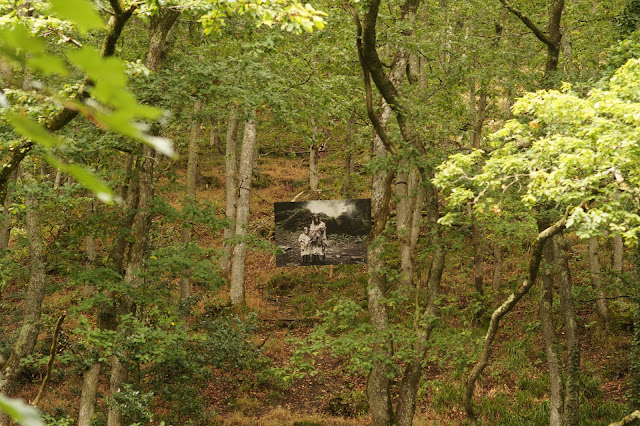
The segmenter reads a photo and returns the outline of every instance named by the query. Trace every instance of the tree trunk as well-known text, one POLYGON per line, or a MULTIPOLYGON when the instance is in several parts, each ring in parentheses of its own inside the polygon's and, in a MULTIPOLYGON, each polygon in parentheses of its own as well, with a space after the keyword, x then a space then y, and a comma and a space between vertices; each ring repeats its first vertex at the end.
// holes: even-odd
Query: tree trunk
POLYGON ((87 370, 86 370, 83 376, 83 382, 78 419, 78 426, 90 426, 95 409, 97 388, 101 366, 100 362, 96 362, 87 370))
POLYGON ((224 153, 223 149, 220 137, 219 138, 218 133, 217 124, 215 119, 212 115, 209 119, 209 147, 213 152, 214 148, 218 153, 224 153))
MULTIPOLYGON (((128 372, 126 366, 122 364, 116 355, 114 355, 111 360, 110 394, 112 398, 116 393, 120 392, 123 384, 127 380, 128 372)), ((107 426, 121 426, 123 423, 123 417, 121 412, 114 407, 112 402, 109 407, 107 422, 107 426)))
POLYGON ((241 158, 240 163, 238 185, 238 196, 235 235, 240 241, 235 247, 233 251, 233 258, 231 272, 230 299, 233 305, 244 304, 244 280, 246 253, 247 244, 246 240, 248 221, 249 223, 250 204, 251 186, 253 171, 253 160, 257 137, 256 128, 255 113, 252 113, 252 117, 247 120, 245 124, 241 158))
POLYGON ((571 426, 577 426, 579 423, 579 387, 580 365, 580 345, 576 318, 573 301, 571 276, 566 251, 566 243, 560 234, 553 239, 554 251, 556 262, 558 285, 561 307, 564 319, 565 333, 567 340, 567 357, 566 380, 565 402, 564 413, 564 424, 571 426))
MULTIPOLYGON (((391 183, 393 172, 386 170, 379 170, 374 173, 372 179, 371 194, 372 212, 374 225, 369 236, 367 260, 368 283, 367 292, 370 320, 376 332, 383 334, 388 327, 388 315, 386 305, 384 301, 387 289, 387 283, 385 273, 386 264, 383 253, 383 245, 378 239, 382 234, 389 216, 389 203, 391 195, 391 183)), ((384 360, 391 356, 391 350, 390 343, 385 341, 375 343, 373 356, 375 360, 367 380, 367 393, 373 426, 391 425, 393 417, 393 410, 390 389, 388 366, 384 360)), ((374 134, 372 141, 372 157, 377 158, 384 157, 388 154, 378 134, 374 134)), ((386 123, 391 114, 389 106, 385 103, 382 108, 380 122, 386 123)))
POLYGON ((502 281, 502 271, 503 265, 502 248, 498 242, 494 242, 494 268, 492 282, 492 288, 494 304, 496 308, 499 304, 499 294, 502 281))
MULTIPOLYGON (((20 375, 23 370, 20 360, 32 353, 37 341, 40 326, 41 308, 45 293, 46 278, 40 214, 40 205, 35 193, 31 189, 25 194, 26 226, 30 252, 30 275, 25 300, 25 308, 22 326, 11 355, 0 372, 0 394, 7 395, 15 379, 20 375)), ((25 168, 25 178, 33 184, 35 180, 25 168)))
POLYGON ((415 412, 418 388, 423 369, 422 364, 427 348, 427 343, 436 324, 435 320, 439 314, 439 303, 441 279, 445 264, 445 248, 442 243, 439 228, 437 221, 439 217, 437 191, 433 185, 428 184, 426 192, 427 196, 426 205, 430 236, 429 245, 433 250, 429 272, 427 279, 427 286, 428 300, 425 312, 421 314, 418 308, 415 313, 419 313, 422 318, 427 317, 429 320, 425 329, 419 328, 419 316, 415 317, 414 324, 416 336, 416 341, 413 347, 413 358, 406 366, 400 388, 398 400, 396 406, 395 423, 400 426, 412 426, 415 412))
MULTIPOLYGON (((12 227, 11 213, 8 211, 9 207, 12 202, 12 191, 10 190, 10 186, 8 186, 7 190, 7 194, 3 204, 2 223, 0 226, 0 251, 8 248, 10 239, 10 235, 12 227)), ((15 181, 17 176, 17 169, 10 175, 8 185, 12 184, 11 181, 15 181)))
MULTIPOLYGON (((550 417, 549 424, 552 426, 560 426, 562 422, 563 409, 564 405, 563 399, 562 388, 561 366, 557 351, 558 343, 556 338, 552 312, 553 298, 553 272, 555 263, 554 246, 549 240, 544 244, 543 251, 544 264, 540 272, 542 284, 541 292, 539 302, 539 313, 540 317, 549 373, 550 391, 550 417)), ((543 230, 549 225, 539 220, 538 225, 539 232, 543 230)))
POLYGON ((236 166, 237 162, 237 140, 239 124, 238 115, 238 109, 235 104, 230 111, 228 126, 226 137, 225 182, 225 189, 226 201, 225 214, 228 225, 225 227, 223 237, 223 254, 220 259, 220 267, 224 276, 230 279, 231 269, 231 260, 233 253, 234 245, 230 241, 235 235, 235 224, 237 201, 238 188, 237 179, 237 170, 236 166))
MULTIPOLYGON (((203 100, 199 99, 194 104, 194 118, 190 136, 188 151, 187 180, 187 191, 184 202, 186 206, 196 201, 196 185, 198 166, 198 157, 197 146, 200 133, 201 120, 198 116, 202 110, 203 104, 203 100)), ((188 304, 191 293, 192 281, 189 270, 184 272, 189 276, 182 276, 180 283, 180 299, 183 311, 182 318, 185 323, 189 323, 190 315, 188 304)), ((183 227, 182 232, 182 242, 186 246, 191 242, 192 234, 192 224, 187 222, 183 227)))
POLYGON ((601 270, 599 258, 599 242, 597 237, 591 237, 589 240, 589 247, 588 251, 591 277, 591 283, 596 295, 596 307, 599 318, 604 329, 609 329, 609 310, 605 299, 605 295, 602 287, 601 274, 601 270))
POLYGON ((476 381, 484 369, 488 364, 494 342, 498 329, 500 320, 509 312, 510 312, 520 299, 526 294, 536 281, 542 255, 542 246, 549 239, 564 229, 567 218, 566 216, 538 234, 538 236, 534 242, 529 261, 527 276, 521 286, 514 292, 493 312, 484 341, 483 350, 477 363, 472 370, 467 379, 464 400, 465 410, 469 418, 475 421, 476 417, 473 408, 473 396, 476 381))
POLYGON ((621 290, 622 285, 622 281, 620 277, 622 273, 623 269, 623 260, 624 246, 622 238, 619 234, 614 234, 611 238, 612 249, 611 262, 611 272, 613 273, 615 286, 614 287, 614 294, 618 297, 622 295, 621 290))
POLYGON ((481 250, 481 233, 476 220, 471 203, 467 203, 467 208, 471 221, 472 235, 472 247, 474 279, 474 290, 482 296, 484 290, 483 273, 483 266, 481 250))
POLYGON ((351 186, 352 158, 352 152, 353 146, 355 117, 355 113, 352 113, 346 124, 345 141, 346 145, 345 154, 344 177, 342 189, 341 193, 342 193, 343 198, 350 198, 351 186))
POLYGON ((318 191, 318 145, 315 138, 310 147, 309 168, 310 190, 313 191, 318 191))

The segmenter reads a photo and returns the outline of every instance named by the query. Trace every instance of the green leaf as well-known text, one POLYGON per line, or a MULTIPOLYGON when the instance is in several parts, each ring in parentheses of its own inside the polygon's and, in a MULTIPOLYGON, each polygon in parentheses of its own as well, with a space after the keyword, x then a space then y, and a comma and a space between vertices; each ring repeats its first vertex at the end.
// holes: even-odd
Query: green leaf
POLYGON ((98 199, 105 203, 111 203, 114 199, 114 194, 110 187, 97 177, 97 176, 87 169, 78 165, 72 164, 64 166, 64 170, 68 173, 81 184, 92 191, 98 199))
POLYGON ((7 119, 17 132, 23 136, 47 148, 63 145, 63 141, 58 138, 32 119, 13 113, 7 113, 7 119))
POLYGON ((6 413, 13 419, 23 426, 45 426, 44 422, 41 419, 37 409, 26 404, 22 400, 7 398, 1 395, 0 396, 0 410, 6 413))
POLYGON ((50 0, 53 11, 58 17, 70 21, 75 24, 78 29, 83 35, 87 30, 95 28, 102 28, 104 25, 103 21, 90 2, 86 0, 50 0))

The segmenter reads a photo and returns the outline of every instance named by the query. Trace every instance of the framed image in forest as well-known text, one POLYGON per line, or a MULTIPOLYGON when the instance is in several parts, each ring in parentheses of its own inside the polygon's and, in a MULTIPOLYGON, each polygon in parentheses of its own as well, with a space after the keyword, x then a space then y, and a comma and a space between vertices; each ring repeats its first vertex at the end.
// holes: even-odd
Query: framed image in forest
POLYGON ((276 245, 279 249, 276 258, 276 266, 297 266, 343 264, 365 264, 367 259, 366 239, 371 227, 371 199, 347 199, 345 200, 318 200, 299 202, 280 202, 274 203, 276 245))

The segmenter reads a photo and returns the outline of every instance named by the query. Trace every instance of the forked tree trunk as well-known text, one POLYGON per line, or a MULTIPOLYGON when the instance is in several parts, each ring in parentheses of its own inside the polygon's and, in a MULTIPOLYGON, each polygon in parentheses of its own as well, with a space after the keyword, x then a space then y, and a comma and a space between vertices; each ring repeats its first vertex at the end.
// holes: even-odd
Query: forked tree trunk
MULTIPOLYGON (((184 202, 186 207, 189 204, 195 203, 196 199, 196 184, 198 168, 198 155, 197 146, 200 135, 201 121, 198 116, 202 110, 203 104, 203 100, 199 99, 194 104, 194 118, 189 141, 188 153, 187 176, 186 175, 187 183, 187 191, 184 202)), ((189 322, 190 316, 188 304, 191 293, 192 279, 190 275, 191 271, 184 271, 187 276, 183 276, 180 281, 180 298, 183 311, 182 318, 185 323, 189 322)), ((192 226, 189 222, 183 226, 181 238, 186 247, 191 241, 192 237, 192 226)))
POLYGON ((542 256, 542 246, 547 240, 563 230, 566 223, 567 217, 565 217, 538 234, 538 236, 534 242, 530 257, 528 269, 526 278, 519 288, 514 292, 493 312, 484 341, 483 349, 476 364, 470 373, 467 379, 464 400, 464 404, 467 415, 472 421, 477 420, 473 408, 473 395, 477 379, 488 364, 493 347, 493 343, 497 334, 500 320, 509 312, 510 312, 520 299, 526 294, 536 281, 542 256))
POLYGON ((228 225, 224 230, 223 237, 223 254, 220 259, 220 267, 224 276, 230 279, 231 269, 231 261, 235 244, 229 241, 235 236, 235 225, 238 187, 237 182, 237 142, 239 123, 237 105, 232 105, 230 112, 226 137, 225 178, 225 195, 226 199, 225 210, 225 215, 228 225))
MULTIPOLYGON (((155 151, 146 145, 143 150, 143 155, 140 173, 138 209, 133 225, 136 238, 130 248, 128 261, 125 270, 124 281, 133 287, 139 287, 142 283, 139 274, 143 267, 148 245, 153 216, 151 210, 151 206, 154 189, 154 179, 155 151)), ((119 392, 127 376, 127 367, 114 354, 111 365, 110 394, 113 395, 119 392)), ((107 426, 122 426, 122 414, 114 407, 110 405, 107 426)), ((126 299, 119 300, 120 310, 124 313, 136 314, 136 306, 134 301, 126 299)))
POLYGON ((579 387, 580 365, 580 345, 578 333, 576 316, 574 307, 572 291, 572 284, 566 248, 567 243, 563 239, 560 233, 553 240, 558 282, 558 286, 561 306, 564 322, 567 346, 566 388, 565 393, 564 424, 571 426, 577 426, 579 423, 579 387))
POLYGON ((588 252, 591 276, 591 283, 596 295, 596 306, 598 315, 601 323, 604 329, 609 329, 609 310, 605 299, 605 295, 602 287, 601 268, 599 258, 599 242, 597 237, 591 237, 589 240, 589 247, 588 252))
MULTIPOLYGON (((548 241, 544 244, 543 251, 543 258, 544 262, 541 269, 540 274, 542 285, 539 303, 539 313, 540 317, 549 373, 550 391, 550 413, 549 422, 550 426, 561 426, 564 406, 562 388, 561 365, 557 350, 557 342, 552 312, 555 256, 553 243, 548 241)), ((547 227, 549 223, 543 223, 539 220, 537 228, 541 231, 547 227)))
MULTIPOLYGON (((154 190, 154 180, 155 152, 152 148, 144 146, 140 160, 139 191, 137 210, 133 224, 135 239, 130 249, 124 276, 125 281, 134 287, 140 285, 140 281, 137 275, 142 268, 145 260, 152 220, 151 203, 154 190)), ((151 71, 156 71, 160 68, 168 34, 181 12, 170 9, 161 9, 151 18, 149 46, 145 59, 145 64, 151 71)), ((119 391, 127 376, 127 369, 114 354, 111 364, 110 392, 111 396, 119 391)), ((107 426, 121 426, 123 421, 121 412, 114 407, 110 405, 107 422, 107 426)), ((131 300, 120 300, 122 312, 135 313, 135 306, 131 300)))
POLYGON ((426 202, 427 220, 429 224, 429 246, 433 249, 427 282, 428 302, 424 313, 416 306, 416 317, 414 321, 414 327, 416 339, 413 348, 413 359, 406 365, 396 406, 395 423, 400 426, 409 426, 413 424, 419 383, 423 373, 422 362, 426 354, 428 341, 436 323, 435 319, 439 316, 439 300, 441 279, 445 264, 445 248, 442 242, 437 221, 439 217, 437 191, 433 185, 428 184, 426 191, 426 202), (419 318, 427 316, 430 320, 424 328, 420 323, 419 318))
MULTIPOLYGON (((37 341, 40 326, 41 308, 45 293, 46 276, 45 269, 45 258, 43 247, 39 202, 35 193, 28 191, 25 195, 26 225, 30 254, 30 275, 25 300, 25 308, 22 325, 12 353, 0 372, 0 395, 6 395, 16 379, 24 369, 20 360, 32 353, 37 341)), ((30 173, 25 168, 24 177, 33 184, 34 180, 30 173)))
POLYGON ((400 285, 406 292, 414 287, 414 265, 413 254, 419 231, 421 221, 413 221, 416 217, 416 209, 421 212, 423 203, 422 192, 419 187, 420 183, 419 174, 416 168, 412 168, 411 171, 405 170, 410 167, 408 161, 403 161, 397 174, 395 187, 396 203, 396 229, 398 240, 398 247, 400 258, 400 285))
POLYGON ((239 172, 237 212, 235 224, 235 235, 240 240, 234 248, 231 272, 230 297, 232 305, 239 305, 244 303, 245 283, 244 284, 245 265, 247 244, 246 240, 250 209, 249 207, 250 201, 254 153, 257 139, 256 128, 255 114, 254 112, 245 124, 239 172))

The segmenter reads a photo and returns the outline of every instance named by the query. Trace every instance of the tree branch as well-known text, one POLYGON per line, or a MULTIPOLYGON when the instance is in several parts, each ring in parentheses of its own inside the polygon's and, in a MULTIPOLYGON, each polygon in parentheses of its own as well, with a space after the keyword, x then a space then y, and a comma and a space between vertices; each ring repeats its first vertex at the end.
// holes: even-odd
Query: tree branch
POLYGON ((539 234, 534 242, 530 259, 529 264, 527 277, 520 287, 514 292, 493 312, 484 342, 484 348, 477 363, 472 370, 467 380, 464 398, 465 411, 470 419, 475 420, 476 418, 473 408, 473 395, 477 379, 488 364, 495 338, 497 334, 501 318, 505 316, 529 290, 532 287, 536 280, 541 260, 544 244, 551 238, 564 230, 568 217, 569 211, 568 209, 564 217, 552 225, 541 232, 539 234))
POLYGON ((37 406, 41 400, 45 392, 51 376, 53 364, 57 350, 59 333, 61 328, 61 324, 66 316, 66 312, 63 312, 58 319, 54 329, 53 339, 50 351, 50 357, 48 362, 46 375, 41 385, 38 393, 35 399, 30 405, 37 406))
POLYGON ((544 43, 549 46, 554 46, 553 41, 542 31, 526 16, 519 10, 514 8, 508 0, 499 0, 507 10, 520 19, 534 34, 538 39, 544 43))

